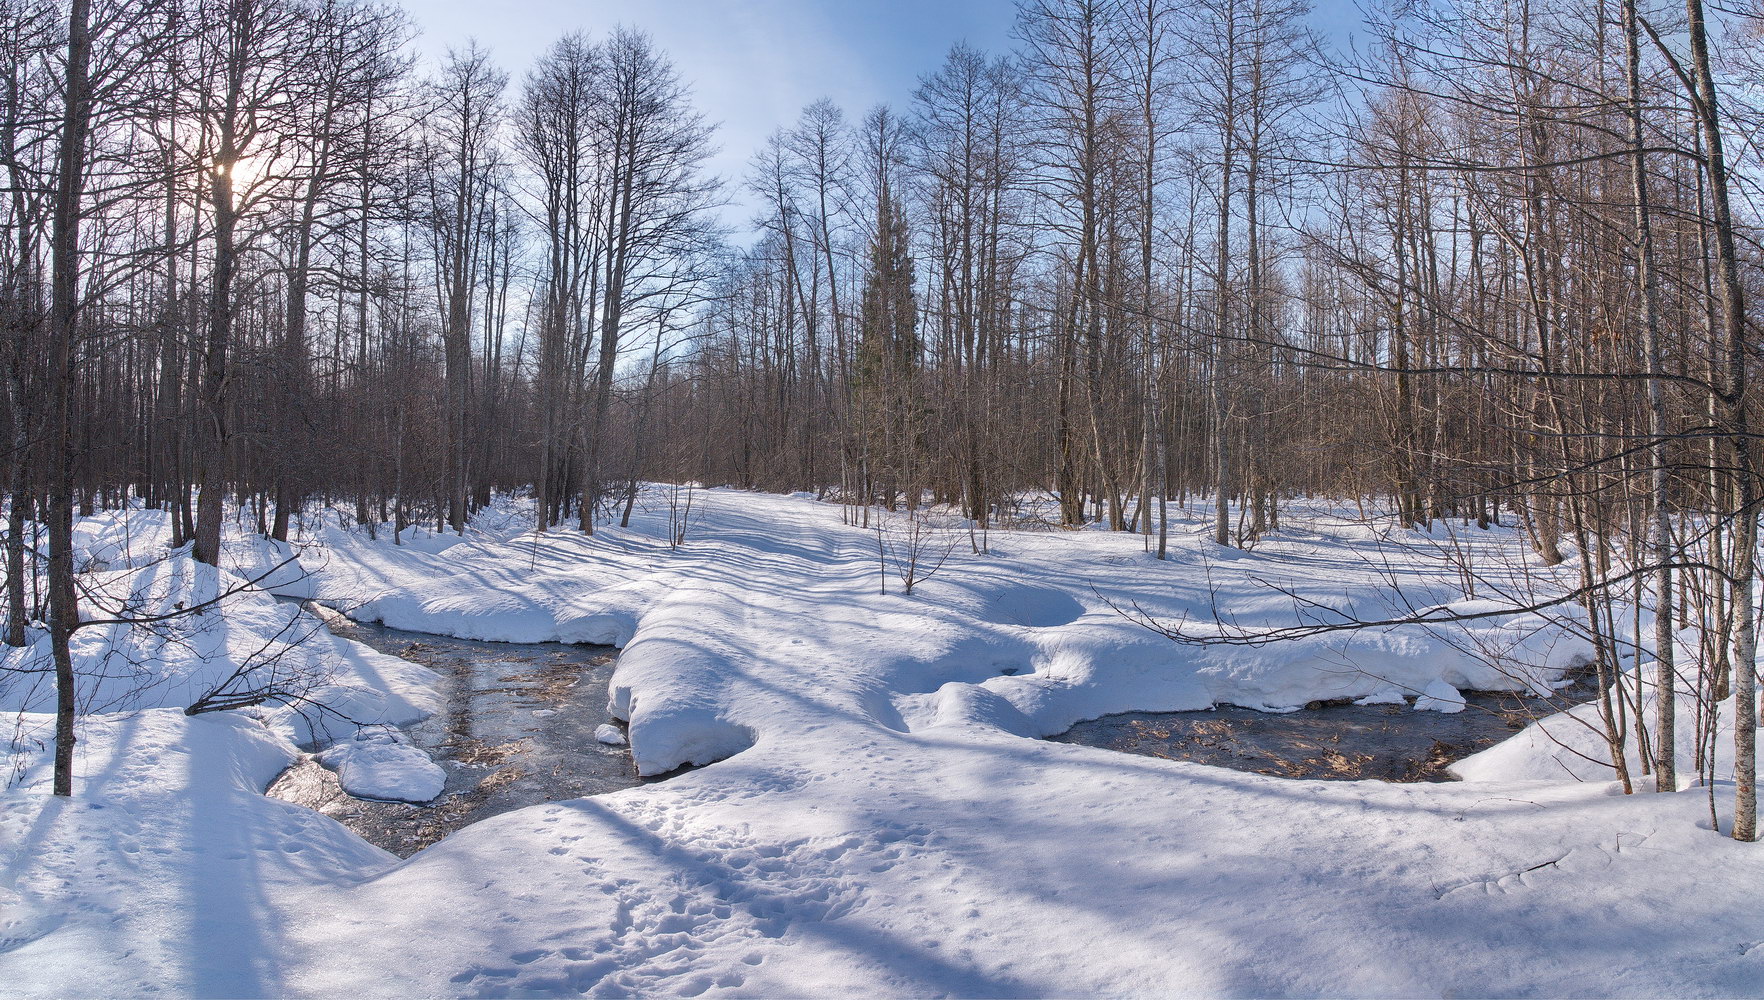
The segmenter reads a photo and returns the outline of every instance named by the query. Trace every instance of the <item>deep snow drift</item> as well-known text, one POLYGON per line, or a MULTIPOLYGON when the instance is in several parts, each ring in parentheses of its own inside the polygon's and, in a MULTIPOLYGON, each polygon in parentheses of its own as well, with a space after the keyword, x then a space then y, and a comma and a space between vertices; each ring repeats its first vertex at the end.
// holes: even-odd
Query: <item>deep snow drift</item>
MULTIPOLYGON (((278 586, 399 627, 486 639, 614 642, 625 646, 611 690, 642 771, 716 762, 654 786, 513 812, 470 827, 401 864, 325 818, 256 794, 294 755, 292 723, 155 708, 88 719, 75 798, 50 799, 46 753, 15 756, 23 777, 0 800, 0 983, 21 995, 172 994, 1094 994, 1753 994, 1764 992, 1764 874, 1758 849, 1709 832, 1704 791, 1620 797, 1602 773, 1580 782, 1540 767, 1549 741, 1502 745, 1471 764, 1472 782, 1419 786, 1284 780, 1032 740, 1109 711, 1201 708, 1219 702, 1279 710, 1319 699, 1422 695, 1450 711, 1461 688, 1544 688, 1585 649, 1534 620, 1490 619, 1468 628, 1363 632, 1259 647, 1180 645, 1124 619, 1127 607, 1192 632, 1295 623, 1302 611, 1280 586, 1337 611, 1372 618, 1466 598, 1441 554, 1467 550, 1495 588, 1516 544, 1507 532, 1390 536, 1318 513, 1249 554, 1216 548, 1185 524, 1166 564, 1141 553, 1139 539, 1096 532, 994 532, 991 556, 957 553, 910 597, 880 593, 876 534, 840 524, 840 508, 807 500, 712 491, 684 549, 666 548, 666 510, 644 513, 632 530, 536 537, 508 516, 463 540, 396 548, 326 526, 278 586)), ((355 717, 421 707, 420 677, 375 685, 346 648, 338 688, 356 695, 355 717)), ((231 553, 247 578, 279 561, 273 549, 238 541, 231 553)))

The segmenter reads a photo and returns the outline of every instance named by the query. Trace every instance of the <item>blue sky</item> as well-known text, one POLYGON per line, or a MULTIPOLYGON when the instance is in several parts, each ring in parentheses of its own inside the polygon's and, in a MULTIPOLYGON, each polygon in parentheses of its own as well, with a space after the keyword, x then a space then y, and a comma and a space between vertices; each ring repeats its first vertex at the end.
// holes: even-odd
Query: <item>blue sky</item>
MULTIPOLYGON (((420 28, 419 49, 432 59, 472 38, 488 46, 517 87, 528 64, 560 35, 580 28, 594 36, 619 23, 640 28, 657 40, 692 86, 698 106, 710 120, 721 123, 718 138, 723 151, 711 166, 726 177, 739 178, 755 148, 774 128, 792 123, 803 106, 822 96, 833 98, 855 120, 876 103, 906 104, 920 75, 935 69, 952 43, 963 40, 988 51, 1008 50, 1016 6, 1009 0, 516 0, 405 0, 404 5, 420 28)), ((1319 25, 1338 37, 1346 25, 1359 23, 1349 0, 1319 0, 1319 25)), ((745 223, 739 210, 729 222, 745 223)))
POLYGON ((432 58, 473 38, 488 46, 517 86, 526 67, 559 35, 579 28, 596 35, 620 23, 647 31, 669 55, 693 89, 697 104, 710 120, 722 123, 717 137, 723 150, 712 167, 727 177, 739 177, 759 143, 775 128, 792 123, 803 106, 822 96, 830 97, 855 119, 876 102, 906 103, 920 74, 936 68, 950 45, 961 39, 991 51, 1007 49, 1015 10, 1010 0, 959 2, 932 0, 848 0, 822 3, 797 0, 505 0, 489 3, 467 0, 406 0, 404 5, 423 32, 418 48, 432 58))

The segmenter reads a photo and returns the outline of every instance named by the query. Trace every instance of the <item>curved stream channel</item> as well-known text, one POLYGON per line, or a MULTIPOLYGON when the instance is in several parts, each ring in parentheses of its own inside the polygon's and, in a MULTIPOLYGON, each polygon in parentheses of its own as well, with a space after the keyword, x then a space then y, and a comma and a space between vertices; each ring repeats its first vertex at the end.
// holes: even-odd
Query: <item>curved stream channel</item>
MULTIPOLYGON (((475 821, 528 805, 615 791, 658 779, 638 779, 627 747, 601 745, 593 734, 599 725, 615 722, 606 710, 616 648, 606 646, 500 643, 450 638, 327 616, 332 632, 438 671, 444 679, 445 709, 405 731, 447 772, 443 794, 426 804, 358 799, 343 792, 335 774, 311 758, 291 768, 273 783, 267 794, 328 814, 377 846, 404 858, 475 821)), ((1531 720, 1592 696, 1585 679, 1546 698, 1508 693, 1465 692, 1466 709, 1454 714, 1415 710, 1409 704, 1320 706, 1281 715, 1228 706, 1204 711, 1118 714, 1084 722, 1051 740, 1292 778, 1447 782, 1450 764, 1507 738, 1531 720)))
POLYGON ((1448 766, 1510 737, 1534 719, 1563 710, 1596 693, 1583 679, 1546 697, 1504 692, 1463 692, 1466 708, 1453 714, 1414 709, 1411 704, 1326 705, 1288 713, 1270 713, 1224 705, 1210 710, 1163 713, 1122 713, 1080 723, 1051 740, 1142 755, 1188 761, 1283 777, 1346 780, 1375 779, 1396 782, 1438 782, 1455 780, 1448 766))
POLYGON ((593 735, 598 725, 617 722, 607 713, 608 685, 617 651, 611 646, 500 643, 450 638, 327 616, 333 633, 430 668, 443 675, 444 710, 404 730, 414 743, 426 751, 448 774, 444 790, 433 802, 417 805, 355 798, 342 791, 335 773, 310 759, 287 770, 266 793, 332 816, 371 843, 404 858, 466 825, 523 806, 620 790, 652 779, 638 779, 627 747, 601 745, 593 735))

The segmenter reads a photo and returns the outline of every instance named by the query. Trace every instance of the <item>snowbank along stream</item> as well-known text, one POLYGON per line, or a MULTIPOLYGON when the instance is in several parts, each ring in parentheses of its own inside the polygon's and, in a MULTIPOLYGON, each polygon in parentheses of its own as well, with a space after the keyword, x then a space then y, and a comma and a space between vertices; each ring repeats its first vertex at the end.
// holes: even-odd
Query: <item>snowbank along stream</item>
POLYGON ((599 726, 617 722, 607 714, 607 689, 617 650, 607 646, 477 641, 413 632, 330 616, 333 633, 433 669, 444 677, 445 709, 406 730, 408 736, 447 772, 445 790, 430 803, 414 804, 357 798, 344 792, 335 773, 311 758, 287 770, 268 791, 272 795, 319 811, 338 820, 375 845, 405 858, 470 823, 526 806, 620 790, 640 784, 627 747, 599 743, 594 733, 599 726))
POLYGON ((1415 709, 1411 703, 1323 705, 1289 713, 1271 713, 1225 705, 1210 710, 1163 713, 1120 713, 1080 723, 1051 740, 1147 756, 1186 761, 1287 778, 1409 782, 1455 780, 1450 765, 1509 738, 1536 719, 1561 711, 1593 693, 1579 685, 1546 698, 1511 692, 1463 692, 1464 708, 1455 714, 1415 709))

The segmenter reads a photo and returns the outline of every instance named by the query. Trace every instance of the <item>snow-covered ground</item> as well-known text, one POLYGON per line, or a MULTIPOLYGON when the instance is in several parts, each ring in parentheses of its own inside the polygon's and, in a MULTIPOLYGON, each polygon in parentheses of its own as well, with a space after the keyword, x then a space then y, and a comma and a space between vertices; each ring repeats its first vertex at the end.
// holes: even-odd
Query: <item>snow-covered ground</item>
MULTIPOLYGON (((632 529, 535 537, 507 510, 466 538, 395 547, 327 526, 277 586, 398 627, 483 639, 615 642, 625 646, 611 690, 644 773, 709 763, 658 785, 502 814, 400 863, 324 817, 257 794, 295 754, 287 722, 151 707, 87 720, 76 796, 52 800, 45 752, 14 755, 22 776, 0 801, 0 992, 37 996, 136 994, 811 995, 1727 995, 1764 993, 1764 854, 1709 831, 1705 790, 1621 797, 1602 773, 1580 782, 1540 764, 1556 747, 1529 735, 1465 764, 1473 780, 1447 785, 1291 781, 1029 739, 1111 711, 1200 708, 1219 702, 1282 710, 1329 697, 1388 699, 1401 690, 1450 710, 1460 688, 1545 687, 1585 649, 1537 620, 1332 635, 1260 647, 1181 645, 1125 619, 1118 608, 1201 633, 1352 614, 1370 618, 1467 599, 1444 553, 1466 553, 1488 590, 1519 587, 1515 538, 1505 531, 1386 535, 1321 511, 1288 513, 1288 530, 1247 554, 1215 547, 1185 521, 1161 564, 1129 537, 1097 532, 994 532, 990 556, 970 556, 964 534, 942 570, 905 597, 894 577, 882 595, 875 533, 841 524, 839 507, 805 499, 709 491, 684 549, 666 547, 666 510, 642 512, 632 529)), ((357 718, 420 707, 422 684, 342 644, 333 649, 357 718)), ((248 579, 280 560, 272 547, 238 541, 232 571, 248 579)))
MULTIPOLYGON (((285 579, 300 574, 290 549, 236 536, 221 569, 196 563, 185 549, 168 555, 169 525, 162 511, 112 512, 82 521, 75 531, 76 564, 91 568, 78 577, 84 625, 71 640, 81 711, 101 714, 143 709, 190 706, 205 696, 233 705, 264 689, 281 693, 278 703, 251 708, 251 713, 286 739, 305 744, 351 736, 360 725, 405 725, 439 708, 433 671, 331 635, 318 619, 252 584, 272 570, 285 579)), ((47 633, 33 629, 30 644, 20 650, 0 645, 0 712, 52 712, 55 696, 47 633)))

